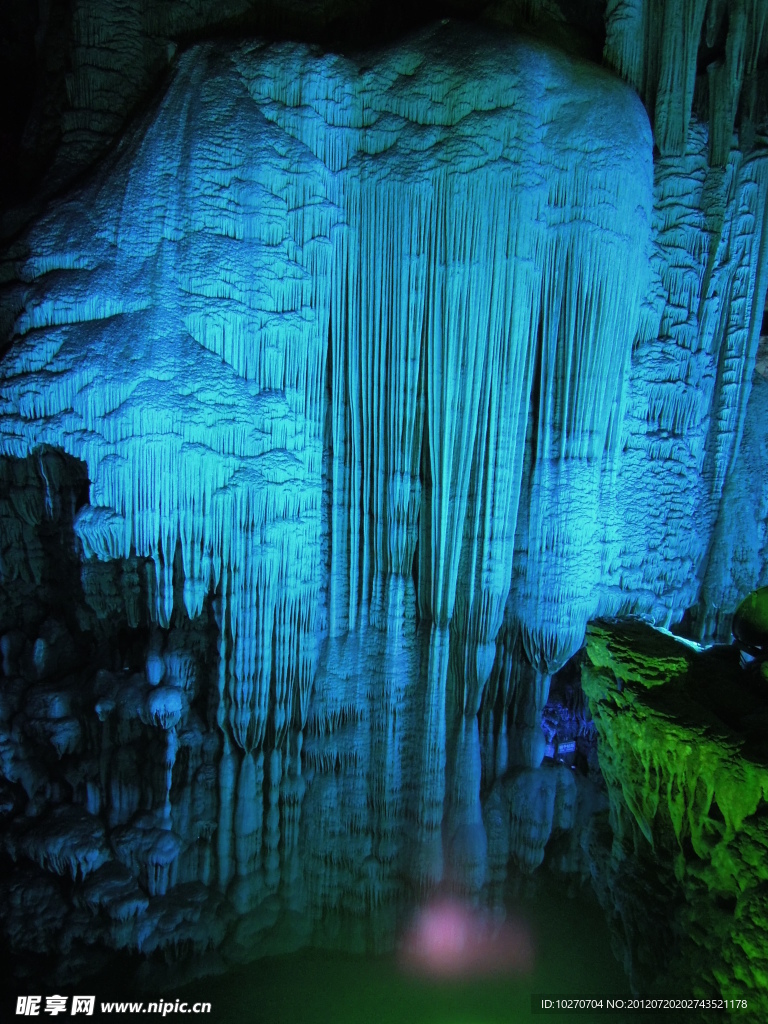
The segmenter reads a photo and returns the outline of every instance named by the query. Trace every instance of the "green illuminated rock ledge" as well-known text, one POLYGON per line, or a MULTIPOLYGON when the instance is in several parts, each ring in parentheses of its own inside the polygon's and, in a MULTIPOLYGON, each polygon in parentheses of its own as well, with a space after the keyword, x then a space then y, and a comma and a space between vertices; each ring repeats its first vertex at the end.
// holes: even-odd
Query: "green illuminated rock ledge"
MULTIPOLYGON (((607 871, 617 888, 630 871, 641 875, 652 864, 659 876, 672 880, 663 912, 675 942, 657 984, 668 991, 683 983, 688 994, 749 998, 749 1012, 739 1020, 768 1019, 768 888, 768 685, 757 664, 743 670, 736 647, 718 647, 700 652, 640 622, 601 622, 589 625, 582 683, 598 733, 600 766, 609 790, 613 846, 607 871)), ((626 907, 621 913, 625 929, 639 908, 626 907)))

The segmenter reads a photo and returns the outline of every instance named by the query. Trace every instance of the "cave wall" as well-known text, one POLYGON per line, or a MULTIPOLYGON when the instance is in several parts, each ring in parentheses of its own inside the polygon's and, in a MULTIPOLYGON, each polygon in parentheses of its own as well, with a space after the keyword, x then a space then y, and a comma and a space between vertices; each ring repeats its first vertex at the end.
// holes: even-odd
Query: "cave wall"
POLYGON ((12 97, 3 127, 6 148, 0 159, 0 187, 5 195, 0 205, 4 209, 3 236, 13 232, 39 209, 40 198, 64 186, 106 152, 139 109, 162 87, 179 48, 212 36, 263 36, 316 42, 337 50, 377 45, 443 16, 479 19, 508 28, 542 32, 566 49, 575 49, 598 60, 605 36, 602 0, 586 0, 532 4, 525 0, 504 0, 500 3, 420 0, 415 3, 336 0, 228 0, 153 0, 149 3, 132 0, 43 0, 34 5, 23 2, 8 3, 0 16, 3 52, 3 94, 12 97))
MULTIPOLYGON (((648 3, 607 3, 604 68, 583 59, 602 32, 598 21, 568 55, 550 45, 583 9, 559 4, 488 5, 492 28, 445 22, 375 51, 241 38, 246 7, 233 5, 228 40, 185 44, 212 26, 212 6, 76 4, 72 27, 67 99, 48 112, 46 143, 28 142, 51 177, 7 222, 15 228, 37 212, 6 248, 0 433, 7 495, 2 518, 5 772, 3 849, 28 875, 6 893, 14 909, 6 940, 21 943, 29 906, 51 906, 49 943, 97 941, 146 952, 186 942, 198 953, 225 945, 228 961, 247 958, 277 919, 275 892, 283 891, 298 944, 332 904, 390 909, 396 894, 450 879, 462 889, 503 888, 507 862, 535 871, 553 834, 571 829, 585 796, 547 766, 541 720, 551 677, 581 645, 590 618, 631 613, 708 638, 728 635, 731 613, 745 592, 766 581, 764 384, 753 382, 768 273, 768 152, 760 83, 767 57, 761 4, 648 3), (67 516, 48 506, 51 448, 75 458, 67 516), (83 645, 67 679, 37 676, 34 659, 80 635, 83 645), (38 587, 56 536, 66 539, 67 600, 38 587), (46 193, 104 158, 41 211, 46 193), (156 99, 141 108, 156 75, 166 75, 156 99), (356 837, 346 860, 336 854, 347 833, 356 837)), ((342 31, 326 7, 315 8, 327 31, 342 31)), ((583 867, 575 841, 565 859, 583 867)))
POLYGON ((40 444, 59 445, 87 463, 92 492, 75 525, 87 558, 150 557, 156 566, 156 621, 167 628, 173 611, 175 550, 180 544, 186 612, 197 615, 211 587, 221 592, 233 726, 246 749, 260 741, 271 679, 273 623, 276 651, 284 650, 289 717, 297 683, 303 719, 319 632, 341 633, 354 626, 377 574, 411 574, 417 549, 420 617, 468 642, 468 701, 477 708, 508 598, 531 662, 551 673, 579 647, 601 580, 601 511, 615 503, 632 344, 644 313, 652 207, 651 141, 643 108, 627 87, 541 45, 497 41, 448 24, 384 53, 370 66, 296 46, 201 47, 187 54, 165 99, 91 183, 37 224, 20 267, 18 340, 5 359, 4 451, 21 457, 40 444))
MULTIPOLYGON (((193 619, 215 593, 221 657, 219 725, 241 751, 259 749, 268 729, 304 724, 322 637, 342 635, 366 619, 381 577, 416 575, 418 616, 435 627, 429 670, 437 697, 455 677, 467 713, 496 698, 509 706, 521 660, 533 669, 531 706, 519 712, 534 746, 519 755, 524 763, 540 760, 538 720, 550 678, 581 645, 587 621, 598 615, 636 613, 667 626, 683 620, 703 638, 724 635, 737 600, 763 580, 761 452, 750 395, 766 287, 766 152, 758 85, 764 68, 762 7, 733 11, 680 3, 663 15, 654 5, 615 4, 606 9, 605 56, 644 96, 657 137, 634 93, 606 71, 537 40, 446 22, 387 49, 352 58, 304 44, 224 42, 195 46, 176 59, 167 89, 84 184, 57 201, 7 251, 15 277, 4 294, 13 343, 3 362, 3 452, 20 458, 46 444, 85 462, 91 491, 74 524, 86 565, 136 557, 153 565, 148 615, 167 629, 180 599, 193 619), (725 107, 712 83, 721 64, 729 83, 725 107)), ((563 24, 561 10, 528 11, 528 26, 563 24)))

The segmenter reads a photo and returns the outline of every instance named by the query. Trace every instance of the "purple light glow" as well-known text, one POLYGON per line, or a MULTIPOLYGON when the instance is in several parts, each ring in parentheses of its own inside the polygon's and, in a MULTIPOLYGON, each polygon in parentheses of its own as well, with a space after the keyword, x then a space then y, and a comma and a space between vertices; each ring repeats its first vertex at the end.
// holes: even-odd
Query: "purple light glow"
POLYGON ((530 934, 524 923, 517 921, 507 921, 502 924, 493 923, 485 913, 458 900, 442 898, 432 902, 418 911, 403 938, 399 959, 401 968, 408 973, 434 978, 465 978, 513 972, 528 973, 533 970, 534 952, 530 934))

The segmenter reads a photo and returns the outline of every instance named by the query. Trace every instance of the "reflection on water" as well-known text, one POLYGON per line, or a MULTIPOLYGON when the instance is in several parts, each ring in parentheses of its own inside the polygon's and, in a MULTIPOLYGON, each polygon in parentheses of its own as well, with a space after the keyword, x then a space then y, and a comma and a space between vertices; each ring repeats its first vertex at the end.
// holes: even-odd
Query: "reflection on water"
POLYGON ((439 897, 429 901, 417 910, 400 943, 399 962, 402 970, 420 976, 437 979, 469 978, 517 972, 527 975, 533 971, 534 954, 531 936, 528 927, 520 920, 494 921, 488 913, 456 898, 439 897))
POLYGON ((529 1010, 531 993, 627 989, 589 889, 591 821, 606 802, 596 773, 543 758, 546 737, 531 743, 532 721, 540 720, 549 684, 510 666, 510 652, 500 647, 480 713, 468 708, 463 689, 467 653, 449 632, 417 626, 413 584, 399 578, 376 590, 357 631, 325 641, 304 729, 290 723, 248 751, 235 747, 219 712, 216 659, 210 657, 210 638, 199 623, 152 635, 142 671, 98 669, 86 679, 70 677, 5 692, 18 719, 4 747, 11 812, 3 837, 7 856, 3 931, 21 990, 71 987, 94 974, 108 999, 140 992, 170 995, 190 983, 226 1021, 244 1019, 250 1005, 265 1020, 509 1020, 510 1005, 529 1010), (81 724, 82 738, 64 749, 54 747, 67 717, 81 724))
MULTIPOLYGON (((532 973, 500 972, 489 976, 434 979, 402 970, 397 957, 387 954, 360 956, 343 951, 308 950, 256 962, 220 978, 203 979, 177 991, 190 1001, 208 999, 224 1021, 301 1022, 305 1024, 342 1024, 371 1021, 393 1024, 424 1022, 428 1024, 502 1024, 539 1019, 530 1015, 532 993, 603 993, 628 994, 627 979, 610 951, 607 928, 598 907, 586 895, 569 899, 564 884, 552 876, 530 898, 514 900, 515 911, 528 930, 537 953, 532 973)), ((592 1018, 580 1014, 578 1020, 591 1024, 592 1018)))

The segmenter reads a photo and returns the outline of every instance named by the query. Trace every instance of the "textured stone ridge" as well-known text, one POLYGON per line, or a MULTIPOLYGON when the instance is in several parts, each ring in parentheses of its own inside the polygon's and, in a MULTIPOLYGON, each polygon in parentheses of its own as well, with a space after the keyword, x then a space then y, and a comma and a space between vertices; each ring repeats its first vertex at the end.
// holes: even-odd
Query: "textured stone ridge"
POLYGON ((590 624, 587 629, 587 648, 590 661, 595 668, 613 673, 616 678, 628 683, 635 683, 647 688, 663 685, 671 679, 686 674, 692 657, 690 651, 674 638, 649 629, 646 623, 630 620, 625 622, 605 623, 598 621, 590 624))
MULTIPOLYGON (((677 880, 665 911, 675 933, 674 953, 665 978, 635 980, 663 984, 687 981, 703 996, 715 990, 752 1000, 749 1005, 757 1008, 768 995, 768 949, 760 921, 764 895, 768 874, 768 828, 765 811, 768 788, 768 745, 764 732, 768 701, 760 671, 740 669, 735 648, 696 652, 644 625, 628 627, 601 622, 588 630, 587 659, 581 679, 598 733, 600 767, 609 789, 614 845, 611 872, 620 877, 622 860, 634 860, 677 880), (671 657, 674 645, 681 649, 679 658, 671 657)), ((636 910, 618 905, 615 911, 631 920, 636 910)), ((637 949, 649 936, 637 934, 633 940, 640 961, 643 953, 637 949)), ((627 889, 621 898, 632 899, 627 889)))

